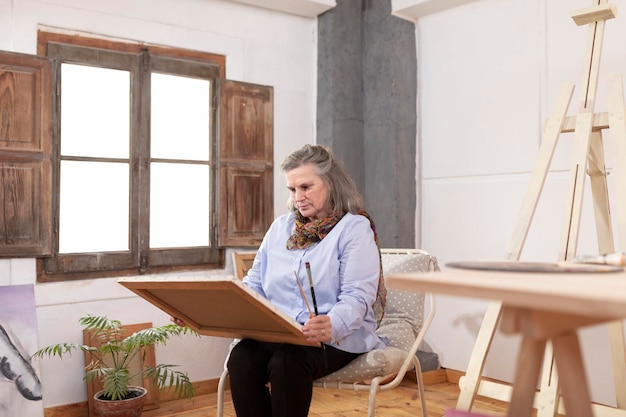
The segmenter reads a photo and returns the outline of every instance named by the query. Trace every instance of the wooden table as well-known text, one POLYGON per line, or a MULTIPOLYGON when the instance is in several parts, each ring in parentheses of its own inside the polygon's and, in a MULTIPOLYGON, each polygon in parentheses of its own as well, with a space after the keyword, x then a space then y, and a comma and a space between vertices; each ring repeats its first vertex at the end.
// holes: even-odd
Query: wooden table
POLYGON ((564 404, 568 417, 593 417, 587 380, 584 370, 577 330, 582 327, 626 318, 626 272, 576 273, 504 272, 455 269, 450 268, 441 272, 391 274, 385 279, 389 288, 423 291, 501 301, 503 306, 499 329, 505 333, 519 333, 522 337, 522 344, 518 355, 511 399, 507 413, 511 417, 529 417, 532 413, 534 396, 547 342, 552 343, 564 404))

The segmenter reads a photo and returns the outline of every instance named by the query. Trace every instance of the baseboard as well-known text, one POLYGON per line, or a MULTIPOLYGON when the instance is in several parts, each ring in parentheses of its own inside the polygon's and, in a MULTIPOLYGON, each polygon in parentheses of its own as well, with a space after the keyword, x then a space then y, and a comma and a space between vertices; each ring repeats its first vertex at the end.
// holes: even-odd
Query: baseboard
MULTIPOLYGON (((448 382, 448 378, 446 369, 440 368, 433 370, 427 371, 422 373, 423 382, 425 386, 448 382)), ((416 383, 416 374, 414 371, 410 371, 405 374, 405 379, 409 380, 414 383, 416 383)))
MULTIPOLYGON (((78 403, 66 404, 52 407, 44 408, 44 417, 85 417, 89 415, 89 410, 88 401, 78 403)), ((193 382, 196 395, 205 395, 217 392, 217 388, 219 379, 212 379, 203 381, 193 382)), ((160 402, 166 402, 174 400, 179 398, 170 390, 161 390, 159 393, 160 402)))
POLYGON ((46 408, 44 408, 44 417, 84 417, 88 416, 89 412, 89 407, 87 401, 84 402, 69 404, 46 408))
POLYGON ((450 382, 458 385, 459 383, 460 378, 464 376, 466 372, 459 371, 457 370, 447 369, 445 370, 446 372, 447 382, 450 382))
MULTIPOLYGON (((465 372, 450 369, 446 369, 447 381, 458 385, 460 380, 465 374, 465 372)), ((491 382, 505 386, 511 386, 511 384, 500 380, 483 376, 480 381, 486 381, 491 382)))

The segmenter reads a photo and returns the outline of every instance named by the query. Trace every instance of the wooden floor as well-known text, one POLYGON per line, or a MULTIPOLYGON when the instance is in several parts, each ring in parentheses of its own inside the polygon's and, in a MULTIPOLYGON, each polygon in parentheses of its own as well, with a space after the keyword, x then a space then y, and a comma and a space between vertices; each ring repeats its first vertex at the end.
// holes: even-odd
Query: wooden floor
MULTIPOLYGON (((309 417, 361 417, 367 415, 368 392, 315 388, 309 417)), ((420 402, 417 389, 407 380, 398 387, 378 394, 376 404, 376 417, 395 417, 422 416, 420 402)), ((193 402, 186 400, 179 400, 162 403, 159 409, 142 412, 142 417, 216 417, 216 394, 197 395, 193 402)), ((428 417, 443 417, 448 409, 454 408, 459 392, 458 385, 454 382, 439 382, 442 378, 430 379, 431 383, 425 382, 428 417)), ((476 413, 483 413, 492 416, 505 416, 506 404, 495 400, 477 398, 472 411, 476 413)), ((224 417, 236 417, 230 397, 226 398, 224 417)))

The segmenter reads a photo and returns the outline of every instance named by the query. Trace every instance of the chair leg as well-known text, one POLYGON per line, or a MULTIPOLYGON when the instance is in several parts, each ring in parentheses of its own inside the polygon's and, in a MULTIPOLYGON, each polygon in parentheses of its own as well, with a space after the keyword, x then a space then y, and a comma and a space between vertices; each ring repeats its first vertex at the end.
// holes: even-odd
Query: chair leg
POLYGON ((424 387, 422 371, 420 362, 416 357, 413 361, 415 365, 416 377, 418 385, 419 392, 422 410, 422 416, 426 417, 428 416, 427 412, 425 395, 424 391, 424 387))
POLYGON ((230 355, 230 353, 235 346, 241 339, 233 339, 229 347, 229 350, 224 362, 223 371, 221 375, 218 383, 217 394, 217 413, 216 417, 223 417, 224 407, 224 396, 226 381, 227 376, 228 378, 228 370, 227 365, 230 355))
POLYGON ((368 413, 368 417, 374 417, 375 415, 375 407, 376 395, 379 389, 379 382, 380 377, 377 377, 372 380, 371 385, 369 390, 368 413))
POLYGON ((224 397, 225 385, 226 379, 228 375, 228 371, 225 366, 218 383, 217 396, 217 413, 216 417, 223 417, 224 407, 224 397))

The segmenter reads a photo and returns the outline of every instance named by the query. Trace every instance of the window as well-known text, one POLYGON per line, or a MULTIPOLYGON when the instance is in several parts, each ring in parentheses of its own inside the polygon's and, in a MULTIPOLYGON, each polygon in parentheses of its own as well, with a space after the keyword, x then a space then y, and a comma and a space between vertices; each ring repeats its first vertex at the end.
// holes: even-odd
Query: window
POLYGON ((223 80, 225 58, 216 55, 135 44, 80 38, 41 32, 38 51, 52 62, 52 141, 50 180, 50 226, 52 230, 49 254, 39 250, 38 281, 48 281, 222 267, 224 262, 223 248, 229 246, 257 246, 273 218, 272 173, 273 169, 272 122, 272 88, 223 80))

